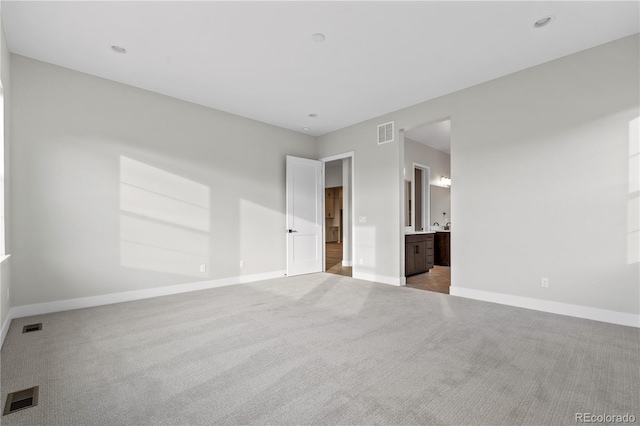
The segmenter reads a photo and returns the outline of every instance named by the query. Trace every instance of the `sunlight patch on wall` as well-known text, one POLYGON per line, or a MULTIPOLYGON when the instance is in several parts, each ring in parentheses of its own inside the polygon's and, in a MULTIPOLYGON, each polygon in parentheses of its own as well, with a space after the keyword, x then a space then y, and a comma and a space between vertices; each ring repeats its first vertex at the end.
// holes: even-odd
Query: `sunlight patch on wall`
POLYGON ((629 264, 640 263, 640 116, 630 122, 629 127, 629 186, 628 217, 627 222, 628 226, 627 243, 627 260, 629 264))
POLYGON ((353 258, 354 266, 360 271, 371 270, 375 270, 376 264, 376 228, 372 226, 360 226, 354 236, 354 260, 353 258))
POLYGON ((120 204, 121 210, 154 219, 208 232, 210 228, 209 219, 209 187, 137 161, 121 156, 120 171, 120 204))
POLYGON ((209 276, 210 220, 209 204, 210 200, 209 187, 127 157, 120 156, 120 257, 122 266, 159 272, 204 278, 209 276), (206 272, 200 272, 200 265, 206 265, 206 272))

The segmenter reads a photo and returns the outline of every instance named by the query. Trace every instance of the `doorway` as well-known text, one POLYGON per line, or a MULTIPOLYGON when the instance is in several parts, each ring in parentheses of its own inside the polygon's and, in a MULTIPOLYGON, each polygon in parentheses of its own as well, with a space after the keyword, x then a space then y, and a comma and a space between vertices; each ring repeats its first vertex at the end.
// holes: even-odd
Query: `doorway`
POLYGON ((353 201, 353 152, 322 159, 324 174, 324 213, 325 242, 324 246, 325 272, 352 277, 352 258, 353 201))
POLYGON ((451 235, 452 229, 451 206, 451 119, 446 119, 417 126, 404 131, 405 227, 405 266, 406 286, 414 288, 448 294, 451 283, 451 235))

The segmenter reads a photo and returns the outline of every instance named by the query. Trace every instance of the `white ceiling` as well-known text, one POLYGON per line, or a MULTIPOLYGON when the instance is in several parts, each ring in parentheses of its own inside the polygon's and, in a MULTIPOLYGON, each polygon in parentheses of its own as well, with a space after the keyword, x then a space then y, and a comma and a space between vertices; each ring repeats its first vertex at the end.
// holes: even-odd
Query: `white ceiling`
POLYGON ((415 141, 431 147, 446 153, 450 155, 450 144, 451 120, 444 120, 439 122, 420 126, 405 131, 405 137, 409 138, 415 141))
POLYGON ((8 42, 11 52, 301 132, 308 125, 310 134, 319 135, 619 38, 639 32, 639 2, 560 2, 554 1, 512 2, 170 2, 166 1, 114 2, 2 1, 2 10, 8 42), (555 21, 543 28, 534 28, 532 23, 546 15, 555 15, 555 21), (320 44, 311 40, 312 33, 323 32, 327 40, 320 44), (118 54, 109 49, 113 44, 127 48, 127 54, 118 54), (309 113, 319 114, 317 118, 308 118, 309 113))

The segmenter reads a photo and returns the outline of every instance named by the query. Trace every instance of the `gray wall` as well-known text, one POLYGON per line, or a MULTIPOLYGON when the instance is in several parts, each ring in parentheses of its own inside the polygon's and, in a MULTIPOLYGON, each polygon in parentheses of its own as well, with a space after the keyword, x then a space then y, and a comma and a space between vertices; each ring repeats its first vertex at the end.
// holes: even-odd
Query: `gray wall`
MULTIPOLYGON (((10 54, 7 45, 2 18, 0 15, 0 78, 3 84, 4 92, 4 168, 5 214, 5 249, 6 253, 11 253, 11 245, 10 241, 11 235, 10 221, 11 217, 10 212, 11 204, 10 181, 11 122, 11 101, 10 54)), ((11 258, 0 264, 0 326, 3 325, 8 314, 10 306, 10 290, 11 286, 10 277, 10 266, 11 258)))
POLYGON ((397 283, 402 273, 402 172, 405 154, 399 143, 399 129, 452 117, 451 175, 455 177, 452 204, 456 232, 452 233, 453 286, 639 314, 640 262, 631 242, 637 237, 638 190, 631 187, 630 123, 640 115, 639 84, 639 37, 635 35, 345 128, 318 138, 318 148, 310 137, 21 57, 12 56, 13 170, 11 213, 13 234, 21 236, 12 244, 13 306, 284 269, 284 154, 320 158, 354 150, 355 182, 354 275, 397 283), (130 189, 153 192, 158 210, 150 212, 132 202, 130 189), (393 120, 397 126, 394 143, 376 144, 376 125, 393 120), (201 275, 193 269, 203 257, 209 260, 209 271, 201 275), (165 262, 168 236, 176 252, 174 262, 165 262), (541 276, 550 277, 550 288, 540 288, 541 276), (165 182, 161 188, 146 186, 150 182, 165 182), (237 268, 240 258, 246 261, 245 269, 237 268), (166 272, 174 266, 180 273, 166 272))
POLYGON ((353 232, 353 274, 354 278, 374 279, 384 282, 398 283, 400 275, 399 263, 400 253, 399 235, 400 201, 399 187, 401 176, 399 172, 401 162, 397 131, 392 143, 378 145, 376 124, 386 123, 377 119, 365 122, 318 137, 320 157, 327 157, 347 152, 354 151, 355 188, 353 198, 355 221, 353 232), (366 217, 366 223, 360 222, 359 217, 366 217))
POLYGON ((285 154, 317 159, 315 138, 12 54, 13 96, 13 204, 13 233, 20 236, 12 246, 13 306, 238 276, 285 270, 285 154), (207 272, 200 273, 199 264, 207 264, 207 272), (239 267, 240 259, 245 261, 244 269, 239 267))
POLYGON ((639 314, 639 258, 628 258, 629 217, 629 124, 640 115, 639 56, 639 37, 635 35, 472 88, 454 97, 456 105, 452 114, 452 174, 455 178, 452 194, 452 214, 456 221, 452 236, 453 284, 461 287, 639 314), (541 276, 550 278, 550 288, 540 288, 541 276))
POLYGON ((389 114, 322 136, 320 149, 323 156, 354 149, 356 157, 355 215, 368 215, 369 225, 355 224, 356 260, 366 247, 370 258, 367 267, 373 273, 397 276, 402 258, 397 256, 402 235, 399 212, 404 154, 396 142, 380 146, 375 143, 376 125, 395 119, 396 131, 451 116, 452 130, 451 174, 455 177, 452 194, 452 215, 456 220, 452 241, 452 286, 638 314, 640 269, 637 252, 633 251, 632 240, 637 237, 637 190, 631 191, 630 170, 630 123, 640 115, 639 58, 639 35, 634 35, 389 114), (539 279, 544 276, 550 279, 550 288, 541 288, 539 279))
POLYGON ((338 160, 326 163, 325 168, 325 188, 339 187, 343 186, 342 171, 342 160, 338 160))

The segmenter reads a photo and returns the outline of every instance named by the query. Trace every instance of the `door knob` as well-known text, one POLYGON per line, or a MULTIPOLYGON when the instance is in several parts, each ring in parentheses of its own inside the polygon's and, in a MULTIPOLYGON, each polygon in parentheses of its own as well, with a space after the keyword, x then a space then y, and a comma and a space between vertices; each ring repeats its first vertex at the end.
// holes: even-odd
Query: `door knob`
POLYGON ((293 233, 298 232, 297 230, 289 229, 288 228, 288 233, 293 233))

